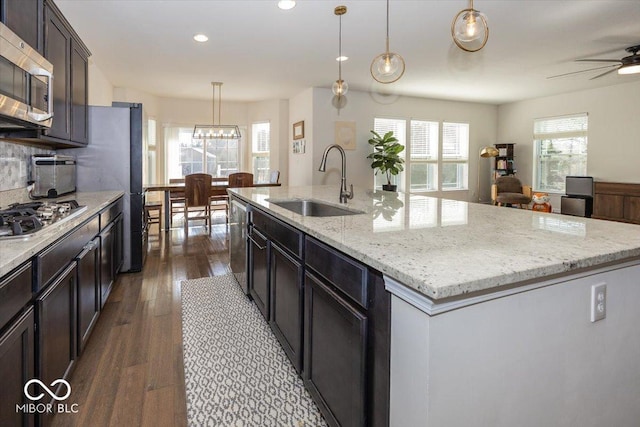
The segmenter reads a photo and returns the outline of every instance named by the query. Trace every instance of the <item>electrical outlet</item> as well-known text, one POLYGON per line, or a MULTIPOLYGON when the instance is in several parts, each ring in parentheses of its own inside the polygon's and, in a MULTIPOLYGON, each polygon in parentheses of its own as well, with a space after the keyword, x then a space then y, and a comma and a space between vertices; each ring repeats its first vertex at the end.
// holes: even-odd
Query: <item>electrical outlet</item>
POLYGON ((604 319, 606 316, 606 284, 602 283, 597 285, 592 285, 591 290, 591 322, 595 322, 604 319))

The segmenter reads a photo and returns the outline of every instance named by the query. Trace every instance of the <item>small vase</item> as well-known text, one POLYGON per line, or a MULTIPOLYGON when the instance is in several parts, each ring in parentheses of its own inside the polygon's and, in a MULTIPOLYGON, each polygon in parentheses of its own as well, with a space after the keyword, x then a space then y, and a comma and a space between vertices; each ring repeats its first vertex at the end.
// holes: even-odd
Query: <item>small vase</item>
POLYGON ((397 190, 397 185, 391 185, 385 184, 381 186, 384 191, 389 191, 396 192, 397 190))

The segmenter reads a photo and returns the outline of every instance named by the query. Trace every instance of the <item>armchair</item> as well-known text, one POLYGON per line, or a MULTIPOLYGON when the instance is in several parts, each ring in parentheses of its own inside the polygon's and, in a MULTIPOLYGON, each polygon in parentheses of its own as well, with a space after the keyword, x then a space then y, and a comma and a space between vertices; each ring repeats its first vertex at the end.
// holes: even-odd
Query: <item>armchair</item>
POLYGON ((514 176, 499 176, 491 188, 491 194, 492 202, 498 206, 507 205, 512 205, 516 204, 526 209, 532 198, 532 190, 530 186, 523 186, 518 178, 514 176))

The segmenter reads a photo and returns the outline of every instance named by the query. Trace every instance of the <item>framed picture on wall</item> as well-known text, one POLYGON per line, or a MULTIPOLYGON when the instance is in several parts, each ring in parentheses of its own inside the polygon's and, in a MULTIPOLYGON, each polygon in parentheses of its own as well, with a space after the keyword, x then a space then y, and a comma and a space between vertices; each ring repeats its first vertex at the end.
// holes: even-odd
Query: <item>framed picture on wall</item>
POLYGON ((293 139, 296 140, 303 139, 304 137, 304 121, 300 121, 293 124, 293 139))
POLYGON ((297 140, 293 141, 293 154, 304 154, 305 152, 305 141, 306 140, 302 139, 301 140, 297 140))
POLYGON ((335 124, 335 143, 341 146, 346 150, 356 150, 356 121, 336 121, 335 124))

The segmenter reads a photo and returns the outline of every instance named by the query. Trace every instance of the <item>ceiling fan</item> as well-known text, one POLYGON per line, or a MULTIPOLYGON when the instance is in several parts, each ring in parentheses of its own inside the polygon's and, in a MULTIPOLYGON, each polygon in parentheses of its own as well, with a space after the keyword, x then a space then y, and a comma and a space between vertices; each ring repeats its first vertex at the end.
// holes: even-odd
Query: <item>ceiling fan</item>
POLYGON ((614 64, 608 65, 572 72, 546 77, 549 79, 561 77, 597 70, 608 70, 589 79, 592 80, 606 75, 618 70, 618 74, 633 74, 640 73, 640 45, 637 45, 626 48, 625 51, 632 54, 621 59, 577 59, 576 62, 599 62, 616 63, 614 64))

